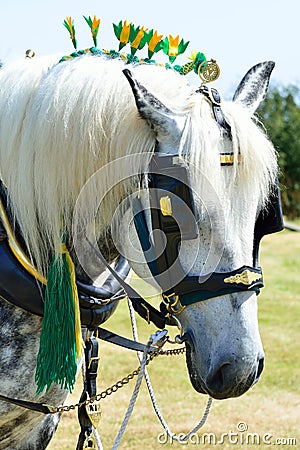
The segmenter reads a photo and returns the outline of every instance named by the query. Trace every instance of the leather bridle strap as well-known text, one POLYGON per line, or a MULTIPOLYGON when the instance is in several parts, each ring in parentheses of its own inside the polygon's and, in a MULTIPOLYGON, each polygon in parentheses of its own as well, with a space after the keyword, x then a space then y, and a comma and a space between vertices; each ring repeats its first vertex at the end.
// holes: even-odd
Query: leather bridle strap
POLYGON ((93 425, 85 407, 85 403, 88 399, 96 396, 97 392, 97 387, 96 383, 99 360, 98 351, 99 346, 96 337, 87 335, 85 342, 84 352, 85 362, 85 368, 83 371, 83 390, 79 401, 80 405, 78 408, 78 418, 81 429, 78 439, 76 450, 81 450, 85 448, 87 442, 93 443, 93 425))
MULTIPOLYGON (((144 352, 146 349, 146 345, 143 344, 139 342, 135 341, 132 340, 119 335, 111 331, 105 329, 99 326, 95 332, 95 337, 98 337, 97 338, 116 345, 132 350, 139 352, 144 352)), ((150 347, 150 351, 153 351, 157 349, 154 347, 150 347)))
POLYGON ((211 106, 215 120, 224 131, 230 136, 231 136, 231 128, 225 117, 221 108, 221 97, 218 91, 214 88, 210 88, 205 85, 202 85, 197 91, 204 95, 205 97, 209 102, 211 106))
POLYGON ((45 404, 33 402, 26 401, 24 400, 20 400, 13 398, 1 395, 0 396, 0 400, 9 403, 13 404, 20 407, 34 411, 45 414, 52 414, 53 412, 52 408, 49 406, 45 404))

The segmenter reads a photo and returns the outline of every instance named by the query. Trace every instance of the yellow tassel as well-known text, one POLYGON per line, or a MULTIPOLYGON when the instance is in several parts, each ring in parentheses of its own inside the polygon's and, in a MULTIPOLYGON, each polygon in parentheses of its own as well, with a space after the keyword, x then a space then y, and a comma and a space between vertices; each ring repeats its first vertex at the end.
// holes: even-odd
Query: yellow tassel
POLYGON ((81 329, 80 310, 78 292, 76 282, 76 278, 75 267, 65 243, 62 243, 62 253, 66 254, 66 259, 68 266, 70 274, 70 278, 72 287, 73 300, 74 304, 75 322, 75 334, 76 354, 77 358, 80 358, 82 354, 82 340, 81 329))

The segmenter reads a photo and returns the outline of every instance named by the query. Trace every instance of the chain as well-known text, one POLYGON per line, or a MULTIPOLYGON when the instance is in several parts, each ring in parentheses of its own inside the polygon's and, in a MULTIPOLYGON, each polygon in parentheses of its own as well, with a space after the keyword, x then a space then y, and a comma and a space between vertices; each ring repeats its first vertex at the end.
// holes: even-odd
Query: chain
POLYGON ((171 349, 165 350, 161 350, 159 351, 159 355, 166 356, 172 356, 179 355, 185 353, 186 349, 185 347, 180 347, 182 348, 171 349))
MULTIPOLYGON (((127 384, 140 373, 141 365, 138 368, 134 370, 126 376, 95 396, 90 398, 83 402, 81 402, 71 405, 66 405, 55 407, 47 405, 52 414, 68 412, 75 409, 92 403, 96 401, 99 401, 116 392, 127 384)), ((185 347, 180 348, 164 350, 157 350, 150 354, 146 362, 146 367, 156 356, 169 356, 183 354, 185 351, 185 347)))

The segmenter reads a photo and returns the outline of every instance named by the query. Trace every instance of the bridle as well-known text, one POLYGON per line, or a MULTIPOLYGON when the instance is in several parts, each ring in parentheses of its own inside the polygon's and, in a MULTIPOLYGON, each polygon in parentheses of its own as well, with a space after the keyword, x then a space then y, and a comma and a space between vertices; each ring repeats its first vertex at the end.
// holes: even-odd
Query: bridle
MULTIPOLYGON (((150 271, 162 291, 163 304, 161 309, 177 315, 186 306, 218 296, 244 291, 254 291, 258 294, 263 285, 262 269, 258 265, 259 242, 263 236, 283 229, 283 223, 278 183, 270 196, 266 210, 259 213, 255 226, 253 249, 253 266, 244 265, 232 271, 219 273, 213 272, 209 274, 202 280, 197 276, 186 275, 179 259, 179 246, 181 241, 192 240, 198 238, 198 230, 195 218, 195 212, 193 194, 190 184, 187 166, 176 150, 170 154, 162 153, 157 142, 149 167, 149 193, 152 230, 159 230, 163 233, 152 233, 152 243, 149 239, 150 233, 141 199, 137 197, 134 201, 133 206, 135 228, 150 271)), ((213 115, 223 133, 230 137, 231 129, 222 112, 220 97, 217 90, 203 86, 199 90, 211 104, 213 115)), ((225 166, 234 164, 234 153, 221 153, 220 158, 220 165, 225 166)))

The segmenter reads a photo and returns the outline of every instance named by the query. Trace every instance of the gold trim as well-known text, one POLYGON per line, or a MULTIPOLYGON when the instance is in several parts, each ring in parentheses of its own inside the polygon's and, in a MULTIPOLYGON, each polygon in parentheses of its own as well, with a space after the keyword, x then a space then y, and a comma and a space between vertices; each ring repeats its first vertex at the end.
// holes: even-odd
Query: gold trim
POLYGON ((247 269, 242 272, 242 273, 234 275, 224 279, 224 283, 229 283, 234 284, 232 283, 239 284, 243 284, 248 286, 252 284, 254 282, 258 280, 262 279, 262 275, 256 272, 253 272, 247 269))
MULTIPOLYGON (((234 154, 232 153, 228 153, 224 154, 220 154, 220 164, 229 165, 233 165, 234 163, 234 154)), ((241 161, 241 155, 239 154, 237 158, 237 162, 240 163, 241 161)))
POLYGON ((165 216, 172 216, 172 205, 171 200, 169 196, 165 196, 160 198, 160 205, 161 213, 165 216))
POLYGON ((25 269, 28 272, 37 279, 37 280, 46 285, 48 280, 41 274, 37 270, 32 264, 23 251, 17 242, 7 216, 5 209, 0 198, 0 218, 7 234, 9 246, 14 255, 19 262, 25 269))

